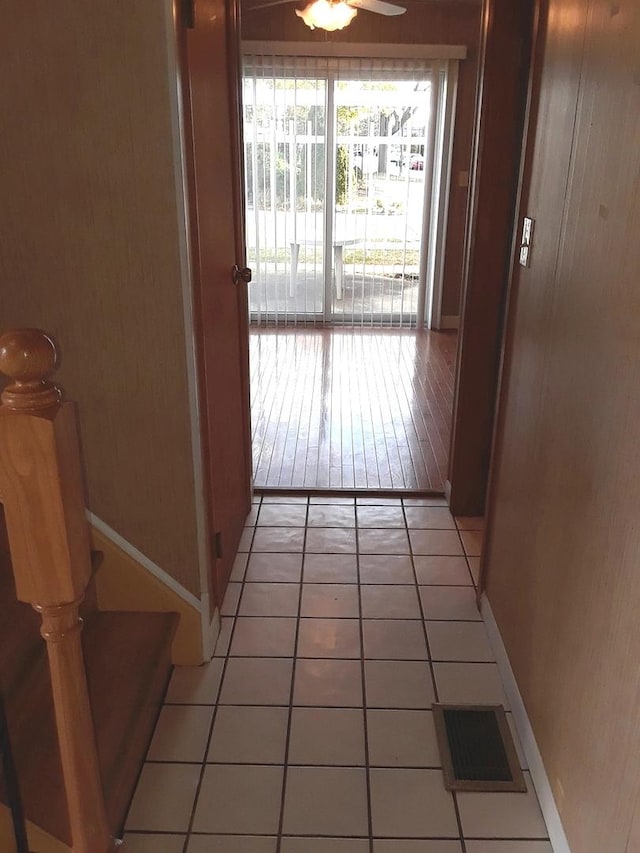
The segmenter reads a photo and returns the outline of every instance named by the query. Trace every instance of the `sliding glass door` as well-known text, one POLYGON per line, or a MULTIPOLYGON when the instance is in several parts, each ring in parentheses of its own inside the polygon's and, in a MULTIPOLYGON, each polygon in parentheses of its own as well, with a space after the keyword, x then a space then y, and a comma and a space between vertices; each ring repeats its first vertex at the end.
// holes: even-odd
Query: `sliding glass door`
POLYGON ((425 214, 431 203, 435 140, 434 75, 430 63, 422 61, 365 60, 253 56, 245 58, 244 87, 244 137, 248 255, 254 274, 249 296, 252 322, 285 324, 298 322, 341 323, 351 325, 405 327, 415 325, 419 316, 424 316, 428 236, 425 214))

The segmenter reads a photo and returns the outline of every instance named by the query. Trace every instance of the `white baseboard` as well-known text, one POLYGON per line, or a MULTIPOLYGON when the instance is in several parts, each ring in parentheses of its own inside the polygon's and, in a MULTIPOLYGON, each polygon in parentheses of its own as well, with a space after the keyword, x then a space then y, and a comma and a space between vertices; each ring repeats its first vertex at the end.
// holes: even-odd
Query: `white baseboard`
POLYGON ((549 781, 528 715, 523 701, 496 621, 488 598, 483 594, 481 600, 481 611, 502 680, 504 689, 512 712, 513 719, 528 765, 533 783, 547 827, 554 853, 571 853, 549 781))
POLYGON ((93 526, 118 547, 146 569, 150 573, 194 608, 201 612, 201 601, 166 572, 99 518, 87 510, 87 518, 93 526))
POLYGON ((440 318, 440 323, 439 328, 443 330, 452 329, 459 329, 460 317, 457 315, 442 315, 440 318))

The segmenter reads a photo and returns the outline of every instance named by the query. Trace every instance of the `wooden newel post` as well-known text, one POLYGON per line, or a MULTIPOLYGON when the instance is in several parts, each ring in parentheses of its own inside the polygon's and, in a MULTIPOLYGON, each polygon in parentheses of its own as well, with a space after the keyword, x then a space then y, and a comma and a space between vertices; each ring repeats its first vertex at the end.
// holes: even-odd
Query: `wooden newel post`
POLYGON ((1 395, 0 418, 0 499, 4 505, 18 600, 31 604, 42 616, 41 632, 47 646, 58 736, 74 853, 107 853, 114 848, 107 822, 81 643, 79 607, 90 579, 91 563, 88 525, 86 520, 76 419, 73 403, 62 402, 60 392, 48 379, 55 369, 57 356, 54 344, 43 331, 27 329, 9 332, 0 337, 0 371, 12 379, 1 395))

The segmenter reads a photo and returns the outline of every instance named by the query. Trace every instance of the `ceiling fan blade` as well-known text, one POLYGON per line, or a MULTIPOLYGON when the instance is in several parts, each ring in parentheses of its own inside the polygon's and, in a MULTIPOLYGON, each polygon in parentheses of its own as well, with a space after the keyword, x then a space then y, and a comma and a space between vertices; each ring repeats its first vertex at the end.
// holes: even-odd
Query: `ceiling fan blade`
POLYGON ((356 8, 387 16, 396 16, 406 13, 406 8, 380 0, 347 0, 347 4, 356 8))

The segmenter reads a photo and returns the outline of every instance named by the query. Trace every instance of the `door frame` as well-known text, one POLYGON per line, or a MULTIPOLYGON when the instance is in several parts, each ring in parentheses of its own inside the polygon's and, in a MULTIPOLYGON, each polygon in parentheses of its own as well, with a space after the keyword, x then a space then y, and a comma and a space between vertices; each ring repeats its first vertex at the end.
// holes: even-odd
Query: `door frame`
MULTIPOLYGON (((187 48, 188 33, 204 6, 221 6, 224 17, 224 35, 227 51, 227 103, 231 133, 233 197, 231 203, 235 244, 233 248, 237 265, 242 268, 246 265, 244 238, 244 207, 242 157, 237 144, 241 137, 238 93, 240 59, 239 0, 169 0, 173 5, 173 32, 175 40, 178 83, 178 121, 180 137, 179 155, 182 176, 188 271, 190 282, 190 324, 188 340, 192 348, 196 374, 194 392, 197 427, 193 430, 194 456, 200 467, 194 478, 203 531, 199 538, 204 658, 213 654, 213 644, 220 628, 219 609, 224 593, 216 581, 222 556, 216 552, 216 504, 211 462, 213 435, 209 411, 215 393, 205 369, 205 354, 215 333, 203 322, 203 283, 200 270, 199 205, 191 105, 189 60, 187 48)), ((250 510, 252 495, 252 463, 250 419, 248 326, 246 284, 238 282, 239 320, 238 335, 247 342, 241 365, 242 430, 243 440, 242 477, 246 487, 245 493, 246 513, 250 510)), ((229 268, 229 281, 233 275, 229 268)))
MULTIPOLYGON (((315 57, 328 60, 335 58, 374 59, 407 59, 430 60, 435 63, 430 71, 432 118, 430 132, 430 152, 428 168, 425 174, 425 208, 423 227, 427 233, 423 236, 420 268, 421 294, 416 313, 416 327, 437 330, 441 327, 444 267, 453 158, 458 80, 458 62, 468 57, 467 45, 399 44, 334 42, 262 41, 246 39, 240 45, 241 56, 315 57)), ((339 326, 342 322, 331 311, 333 277, 332 272, 333 253, 323 252, 323 312, 317 317, 321 322, 339 326)), ((326 244, 331 244, 335 201, 335 180, 332 157, 326 157, 325 197, 332 200, 331 206, 325 203, 323 230, 326 244)), ((325 107, 326 115, 325 140, 333 135, 333 93, 331 84, 335 77, 330 72, 326 78, 325 107)), ((298 317, 296 324, 317 323, 316 317, 298 317)), ((388 315, 382 315, 383 323, 388 315)))
POLYGON ((471 176, 465 243, 465 255, 452 427, 449 457, 449 474, 445 490, 453 515, 481 516, 485 509, 497 399, 498 380, 504 335, 504 313, 513 254, 516 207, 521 178, 520 169, 530 71, 534 0, 514 4, 508 0, 484 0, 471 176), (487 98, 500 96, 500 110, 487 110, 487 98))

